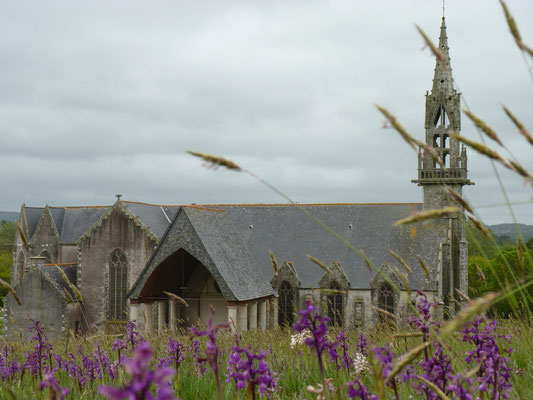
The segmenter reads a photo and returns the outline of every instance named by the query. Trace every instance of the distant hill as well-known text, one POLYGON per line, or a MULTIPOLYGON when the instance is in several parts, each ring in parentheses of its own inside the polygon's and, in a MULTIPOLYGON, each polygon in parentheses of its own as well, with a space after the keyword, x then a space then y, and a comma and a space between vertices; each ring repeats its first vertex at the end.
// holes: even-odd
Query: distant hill
MULTIPOLYGON (((517 239, 517 232, 516 225, 512 223, 501 223, 503 224, 491 225, 489 227, 495 235, 500 237, 504 236, 508 236, 510 238, 514 241, 517 239)), ((517 224, 523 236, 526 241, 531 238, 533 238, 533 225, 517 224)))
POLYGON ((3 220, 13 222, 18 220, 19 214, 18 212, 12 212, 0 211, 0 221, 3 220))

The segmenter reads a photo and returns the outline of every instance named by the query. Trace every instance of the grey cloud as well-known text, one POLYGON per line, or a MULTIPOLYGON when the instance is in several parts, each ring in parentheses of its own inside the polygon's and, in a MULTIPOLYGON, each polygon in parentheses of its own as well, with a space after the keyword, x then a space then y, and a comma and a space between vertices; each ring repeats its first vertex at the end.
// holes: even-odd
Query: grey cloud
MULTIPOLYGON (((284 200, 245 175, 200 168, 200 162, 184 154, 188 148, 227 156, 256 172, 297 200, 307 202, 408 202, 421 200, 421 190, 409 182, 416 176, 416 156, 392 129, 382 129, 383 120, 372 103, 387 106, 413 135, 423 138, 424 94, 430 87, 435 63, 413 26, 416 21, 435 40, 438 36, 441 7, 423 0, 408 3, 389 0, 377 4, 369 1, 326 3, 317 1, 233 2, 158 2, 157 6, 143 2, 44 2, 4 4, 0 26, 0 168, 11 172, 1 178, 3 187, 9 188, 0 201, 0 209, 17 210, 21 203, 80 204, 111 203, 117 191, 129 199, 159 203, 275 202, 284 200)), ((526 66, 511 40, 497 2, 477 1, 468 5, 449 3, 447 20, 454 74, 468 105, 498 130, 514 156, 533 171, 531 151, 501 111, 500 101, 506 104, 532 128, 531 88, 526 66), (483 9, 483 20, 476 10, 483 9)), ((474 204, 485 204, 499 193, 492 171, 482 158, 470 152, 470 176, 477 184, 465 191, 474 204)), ((533 10, 531 2, 509 2, 524 36, 533 44, 533 29, 528 22, 533 10)), ((505 178, 510 195, 517 199, 532 197, 521 181, 506 173, 505 178)), ((488 222, 509 221, 508 213, 498 207, 480 210, 488 222)), ((470 123, 463 118, 463 134, 477 140, 478 136, 470 123)), ((525 222, 533 223, 533 214, 520 210, 525 222)))

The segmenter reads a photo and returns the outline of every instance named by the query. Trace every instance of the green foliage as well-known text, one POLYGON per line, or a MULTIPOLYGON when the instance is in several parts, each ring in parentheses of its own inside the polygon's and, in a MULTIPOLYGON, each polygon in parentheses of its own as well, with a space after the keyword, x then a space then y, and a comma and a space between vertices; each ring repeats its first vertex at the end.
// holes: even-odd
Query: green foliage
POLYGON ((480 230, 476 228, 472 222, 467 220, 466 223, 466 236, 468 244, 468 252, 469 256, 481 256, 485 257, 490 258, 497 252, 498 247, 498 243, 494 239, 486 237, 480 230))
MULTIPOLYGON (((474 297, 482 296, 489 292, 500 291, 523 282, 533 276, 532 250, 525 246, 521 246, 521 251, 515 246, 510 245, 502 246, 486 242, 487 247, 470 256, 468 266, 469 290, 469 296, 474 297)), ((529 286, 510 298, 499 302, 492 308, 492 312, 505 316, 515 315, 528 318, 529 310, 533 310, 533 286, 529 286)))
MULTIPOLYGON (((2 220, 0 227, 0 278, 8 282, 10 281, 10 274, 12 263, 12 246, 15 238, 16 228, 15 223, 2 220)), ((0 285, 0 305, 3 305, 3 299, 7 294, 7 289, 0 285)))

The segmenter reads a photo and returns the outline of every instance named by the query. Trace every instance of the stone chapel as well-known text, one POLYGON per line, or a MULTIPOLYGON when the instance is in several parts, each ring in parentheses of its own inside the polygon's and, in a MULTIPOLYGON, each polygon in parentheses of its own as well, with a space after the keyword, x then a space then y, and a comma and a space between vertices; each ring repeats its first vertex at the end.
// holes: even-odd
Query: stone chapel
POLYGON ((399 318, 406 314, 410 301, 408 291, 423 290, 431 300, 441 301, 442 316, 453 315, 460 306, 456 289, 467 294, 467 247, 463 214, 422 224, 394 226, 394 222, 416 211, 445 207, 452 202, 447 195, 446 186, 459 193, 468 183, 466 149, 448 134, 460 131, 460 95, 453 86, 445 22, 443 17, 438 45, 446 58, 446 67, 436 63, 432 88, 426 95, 425 139, 440 155, 445 165, 440 165, 421 150, 418 155, 418 175, 415 181, 423 189, 423 203, 343 204, 255 204, 157 205, 122 200, 119 195, 113 206, 33 207, 22 205, 14 248, 11 284, 22 304, 10 294, 5 299, 5 325, 11 337, 28 337, 29 318, 42 321, 49 334, 120 328, 129 320, 135 320, 140 328, 148 331, 168 329, 175 330, 208 319, 211 305, 216 308, 215 323, 230 322, 233 330, 264 329, 293 324, 297 310, 310 298, 335 325, 364 328, 389 317, 376 311, 378 307, 399 318), (316 223, 306 213, 314 216, 342 237, 342 242, 316 223), (392 253, 400 256, 414 271, 404 279, 405 270, 392 253), (307 254, 327 264, 329 272, 310 261, 307 254), (374 268, 349 246, 362 250, 374 268), (275 255, 279 267, 273 268, 271 253, 275 255), (178 295, 186 304, 174 300, 178 295), (426 275, 421 262, 429 268, 426 275))

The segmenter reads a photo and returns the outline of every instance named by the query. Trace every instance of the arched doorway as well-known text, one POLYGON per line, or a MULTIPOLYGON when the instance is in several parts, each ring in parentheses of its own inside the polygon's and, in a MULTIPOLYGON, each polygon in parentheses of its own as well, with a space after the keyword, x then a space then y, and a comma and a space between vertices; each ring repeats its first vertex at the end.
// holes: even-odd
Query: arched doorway
POLYGON ((179 249, 159 264, 149 277, 141 290, 138 302, 143 303, 153 303, 154 323, 157 325, 161 323, 166 325, 175 324, 179 327, 185 327, 195 323, 199 320, 206 322, 210 314, 210 305, 214 306, 216 311, 214 320, 215 324, 227 322, 228 318, 227 303, 221 293, 219 286, 213 277, 202 263, 185 250, 179 249), (168 295, 167 292, 178 296, 186 302, 187 306, 177 302, 171 304, 173 297, 168 295))

